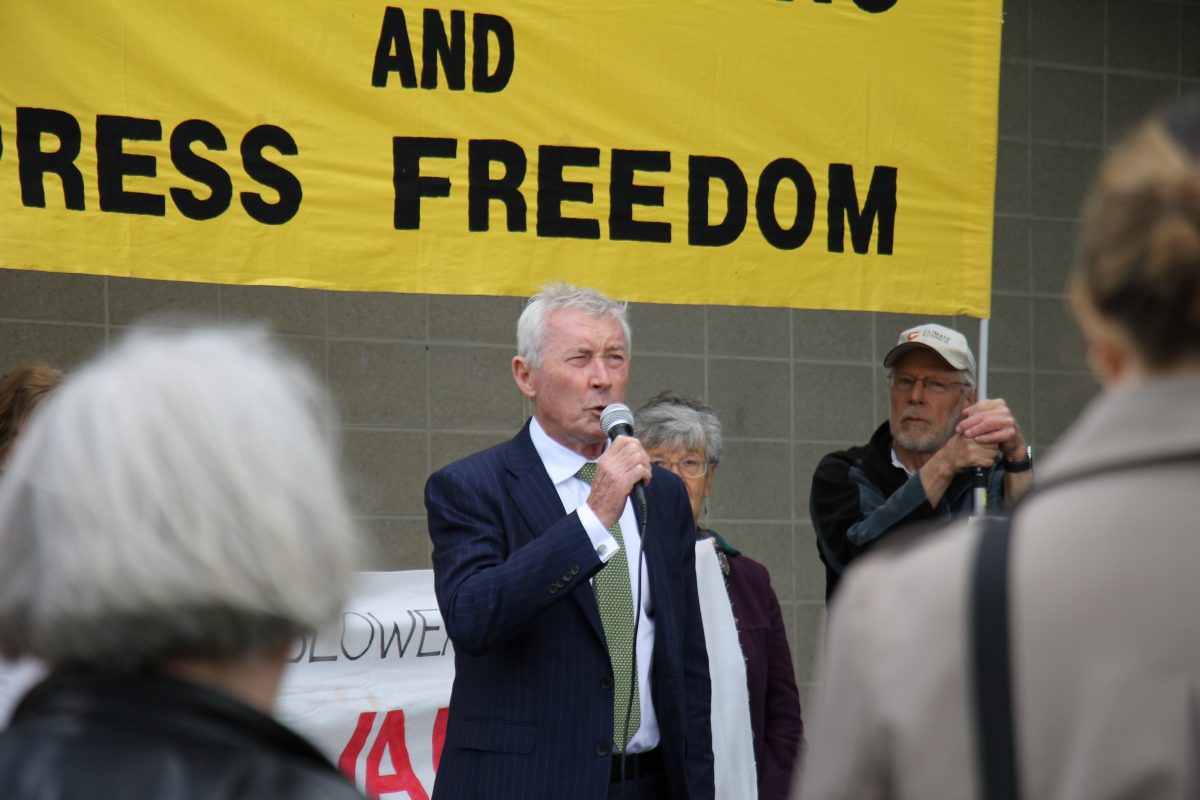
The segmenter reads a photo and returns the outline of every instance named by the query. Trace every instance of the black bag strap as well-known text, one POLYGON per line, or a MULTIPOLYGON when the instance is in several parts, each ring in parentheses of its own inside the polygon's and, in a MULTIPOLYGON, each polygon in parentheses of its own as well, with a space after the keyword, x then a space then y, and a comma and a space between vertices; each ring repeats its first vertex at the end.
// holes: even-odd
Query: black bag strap
POLYGON ((1018 800, 1016 748, 1012 709, 1012 689, 1009 627, 1008 584, 1011 517, 980 519, 984 527, 976 554, 972 584, 971 609, 971 632, 978 753, 980 769, 981 793, 982 800, 1018 800))
POLYGON ((983 528, 975 558, 971 590, 971 653, 974 676, 974 702, 982 800, 1019 800, 1018 770, 1013 709, 1013 688, 1010 640, 1009 597, 1010 548, 1012 513, 1032 497, 1063 485, 1116 472, 1134 471, 1140 468, 1198 461, 1200 455, 1192 450, 1177 453, 1153 455, 1120 463, 1104 464, 1036 484, 1005 517, 980 517, 983 528))

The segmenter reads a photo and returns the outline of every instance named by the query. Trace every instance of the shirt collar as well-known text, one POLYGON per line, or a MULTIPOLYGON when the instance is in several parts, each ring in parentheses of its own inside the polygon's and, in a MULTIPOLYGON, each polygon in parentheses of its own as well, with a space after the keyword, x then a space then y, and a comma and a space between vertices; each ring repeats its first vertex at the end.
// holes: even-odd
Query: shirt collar
POLYGON ((894 466, 904 471, 909 477, 913 476, 915 472, 911 470, 900 461, 894 447, 891 450, 891 461, 894 466))
POLYGON ((532 417, 530 423, 530 438, 553 484, 557 485, 574 476, 587 459, 553 440, 543 429, 536 417, 532 417))

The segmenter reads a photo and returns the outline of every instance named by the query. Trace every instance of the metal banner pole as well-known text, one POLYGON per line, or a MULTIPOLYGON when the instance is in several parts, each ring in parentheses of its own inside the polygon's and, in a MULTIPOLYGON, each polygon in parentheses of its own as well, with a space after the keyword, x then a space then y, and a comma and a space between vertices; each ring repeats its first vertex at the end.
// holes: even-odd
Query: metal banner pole
MULTIPOLYGON (((980 321, 979 333, 977 383, 977 394, 976 403, 987 398, 988 361, 989 337, 989 319, 983 317, 980 321)), ((974 471, 973 506, 973 516, 981 517, 986 515, 987 499, 987 477, 984 469, 976 467, 974 471)))

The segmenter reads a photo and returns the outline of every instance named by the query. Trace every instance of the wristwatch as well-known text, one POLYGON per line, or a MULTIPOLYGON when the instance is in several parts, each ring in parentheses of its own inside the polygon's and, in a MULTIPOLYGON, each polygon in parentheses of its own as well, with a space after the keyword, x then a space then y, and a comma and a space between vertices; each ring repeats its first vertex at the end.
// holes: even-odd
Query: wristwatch
POLYGON ((1010 474, 1015 474, 1025 472, 1031 470, 1033 465, 1032 447, 1027 445, 1025 458, 1020 460, 1012 461, 1004 459, 1003 464, 1005 471, 1010 474))

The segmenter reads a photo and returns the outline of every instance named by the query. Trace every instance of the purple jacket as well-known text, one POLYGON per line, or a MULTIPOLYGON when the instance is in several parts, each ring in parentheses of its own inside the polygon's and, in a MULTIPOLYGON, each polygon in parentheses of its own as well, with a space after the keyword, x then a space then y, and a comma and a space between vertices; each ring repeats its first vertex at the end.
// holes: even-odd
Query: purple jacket
POLYGON ((751 721, 760 800, 775 800, 789 797, 793 774, 805 745, 802 715, 791 655, 779 603, 770 582, 769 572, 763 565, 741 554, 712 531, 705 531, 714 536, 729 565, 726 584, 746 666, 751 721))

